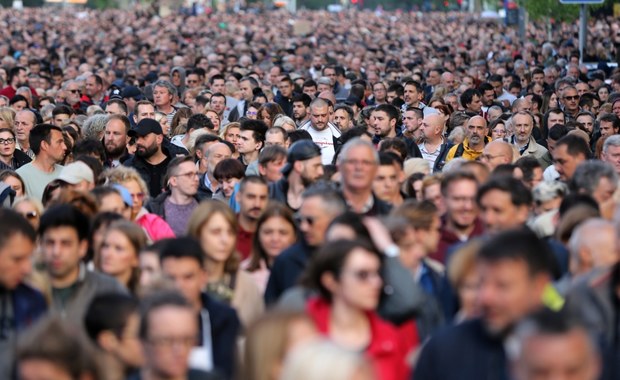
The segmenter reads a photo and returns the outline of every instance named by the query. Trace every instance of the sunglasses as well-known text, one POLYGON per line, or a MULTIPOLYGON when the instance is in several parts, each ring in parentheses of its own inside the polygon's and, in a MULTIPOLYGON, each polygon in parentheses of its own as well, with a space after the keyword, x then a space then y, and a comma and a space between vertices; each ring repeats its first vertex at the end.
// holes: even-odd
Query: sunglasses
POLYGON ((26 219, 31 220, 32 220, 38 217, 38 212, 34 211, 30 211, 23 214, 22 214, 26 219))
POLYGON ((295 220, 298 225, 300 225, 304 222, 308 223, 309 226, 313 226, 313 223, 314 225, 316 219, 315 217, 305 216, 297 214, 296 216, 295 214, 295 220))
POLYGON ((71 89, 73 90, 68 90, 69 92, 74 93, 80 93, 80 90, 78 89, 71 89))
POLYGON ((579 99, 579 95, 574 95, 576 96, 565 96, 564 99, 567 100, 577 100, 579 99))

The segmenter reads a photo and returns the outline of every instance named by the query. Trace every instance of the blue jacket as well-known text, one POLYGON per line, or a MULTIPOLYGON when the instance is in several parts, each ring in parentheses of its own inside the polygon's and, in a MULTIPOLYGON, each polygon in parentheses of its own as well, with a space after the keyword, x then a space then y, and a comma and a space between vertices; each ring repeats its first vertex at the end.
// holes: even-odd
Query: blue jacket
POLYGON ((502 339, 488 334, 480 318, 447 328, 437 333, 423 348, 418 360, 412 378, 416 380, 460 380, 464 379, 489 380, 508 380, 507 362, 502 339))

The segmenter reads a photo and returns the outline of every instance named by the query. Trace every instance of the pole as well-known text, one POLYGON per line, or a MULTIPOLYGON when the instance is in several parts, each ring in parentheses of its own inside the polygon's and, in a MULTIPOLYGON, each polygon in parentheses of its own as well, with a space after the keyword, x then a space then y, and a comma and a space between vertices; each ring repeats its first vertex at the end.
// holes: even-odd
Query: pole
POLYGON ((584 53, 586 41, 587 27, 587 4, 581 4, 580 9, 580 18, 579 41, 579 46, 580 58, 579 60, 580 64, 583 63, 584 53))

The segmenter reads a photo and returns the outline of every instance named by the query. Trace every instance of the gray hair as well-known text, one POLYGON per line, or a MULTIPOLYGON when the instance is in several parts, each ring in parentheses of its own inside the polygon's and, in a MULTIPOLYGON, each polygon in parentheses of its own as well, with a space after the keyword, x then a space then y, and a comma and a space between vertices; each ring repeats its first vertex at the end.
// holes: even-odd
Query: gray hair
POLYGON ((602 151, 603 153, 607 153, 608 148, 611 146, 616 147, 620 147, 620 135, 610 135, 605 141, 603 145, 602 151))
POLYGON ((543 181, 534 187, 533 192, 533 196, 535 204, 541 204, 550 201, 559 197, 562 198, 568 193, 568 187, 565 183, 557 181, 543 181))
POLYGON ((91 116, 86 120, 82 126, 82 134, 85 139, 88 138, 98 140, 100 139, 100 135, 105 131, 105 127, 108 121, 108 116, 106 115, 97 114, 92 116, 91 116))
POLYGON ((615 227, 613 223, 601 218, 592 218, 584 221, 575 228, 572 233, 568 243, 568 247, 571 257, 572 257, 579 261, 579 252, 584 246, 591 250, 594 249, 593 244, 598 239, 599 233, 605 233, 609 232, 604 229, 611 229, 615 234, 615 227))
POLYGON ((346 206, 343 197, 339 195, 332 184, 320 180, 312 185, 303 192, 302 197, 304 200, 309 198, 316 197, 320 198, 323 205, 323 209, 322 211, 334 216, 344 213, 346 210, 346 206))
POLYGON ((593 193, 598 186, 601 179, 606 177, 615 186, 618 182, 618 175, 611 164, 597 160, 588 160, 578 165, 573 176, 573 183, 577 191, 584 191, 589 194, 593 193))
POLYGON ((373 153, 372 158, 377 165, 379 164, 379 155, 374 146, 371 142, 365 140, 360 138, 354 138, 346 143, 342 148, 338 156, 337 160, 337 164, 339 165, 343 164, 348 157, 349 151, 354 148, 361 147, 366 147, 370 149, 373 153))
POLYGON ((176 87, 170 82, 166 80, 157 80, 152 86, 153 90, 156 87, 163 87, 167 89, 169 93, 173 96, 177 96, 178 95, 178 91, 176 87))

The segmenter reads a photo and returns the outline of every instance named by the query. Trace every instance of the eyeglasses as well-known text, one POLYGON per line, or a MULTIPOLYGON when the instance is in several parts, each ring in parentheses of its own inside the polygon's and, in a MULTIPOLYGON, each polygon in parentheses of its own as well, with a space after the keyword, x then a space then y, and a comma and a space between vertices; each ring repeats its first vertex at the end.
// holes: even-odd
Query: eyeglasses
POLYGON ((187 80, 188 83, 198 83, 198 80, 187 80))
POLYGON ((14 143, 15 143, 15 138, 8 138, 6 139, 0 138, 0 145, 10 145, 14 143))
POLYGON ((366 282, 371 280, 377 278, 381 279, 381 275, 379 271, 375 270, 367 270, 361 269, 363 270, 356 270, 348 272, 349 273, 358 280, 362 282, 366 282))
POLYGON ((189 172, 187 173, 180 174, 174 175, 172 176, 177 177, 185 177, 189 179, 191 179, 198 176, 198 173, 196 172, 189 172))
POLYGON ((31 220, 37 218, 38 214, 38 212, 34 211, 29 211, 31 212, 27 212, 21 215, 23 216, 23 217, 29 220, 31 220))
POLYGON ((247 111, 246 114, 248 116, 255 116, 259 113, 255 112, 247 111))
POLYGON ((573 96, 564 96, 564 99, 567 100, 577 100, 579 99, 579 95, 575 95, 573 96))
POLYGON ((80 93, 80 90, 78 89, 71 89, 67 91, 70 91, 68 92, 75 93, 80 93))
POLYGON ((305 216, 298 214, 295 215, 295 220, 298 225, 300 225, 304 222, 308 223, 309 226, 313 226, 313 225, 315 222, 316 218, 314 217, 309 216, 305 216))
POLYGON ((145 193, 141 192, 139 193, 131 194, 131 197, 135 199, 142 200, 144 199, 145 195, 145 193))

